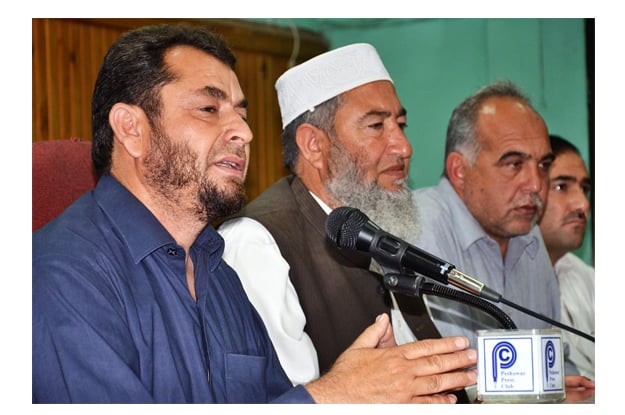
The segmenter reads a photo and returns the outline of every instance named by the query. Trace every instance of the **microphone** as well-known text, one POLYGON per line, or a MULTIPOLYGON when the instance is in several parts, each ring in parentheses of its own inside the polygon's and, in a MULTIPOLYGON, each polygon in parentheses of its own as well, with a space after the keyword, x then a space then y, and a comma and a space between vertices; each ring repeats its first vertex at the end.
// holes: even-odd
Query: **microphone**
POLYGON ((384 231, 367 217, 363 212, 355 208, 345 206, 334 209, 327 218, 326 225, 326 234, 337 247, 368 252, 383 267, 387 266, 397 270, 406 268, 445 284, 451 284, 478 296, 497 302, 501 300, 502 295, 487 287, 480 281, 459 271, 454 265, 400 239, 384 231))
POLYGON ((451 284, 480 297, 496 302, 500 302, 530 315, 595 342, 594 337, 516 304, 503 298, 501 294, 487 287, 478 280, 457 270, 454 265, 435 256, 394 236, 383 230, 373 222, 362 212, 356 208, 343 206, 335 209, 328 216, 326 223, 326 235, 337 247, 368 252, 378 262, 386 273, 388 268, 399 271, 407 269, 433 279, 444 284, 451 284))

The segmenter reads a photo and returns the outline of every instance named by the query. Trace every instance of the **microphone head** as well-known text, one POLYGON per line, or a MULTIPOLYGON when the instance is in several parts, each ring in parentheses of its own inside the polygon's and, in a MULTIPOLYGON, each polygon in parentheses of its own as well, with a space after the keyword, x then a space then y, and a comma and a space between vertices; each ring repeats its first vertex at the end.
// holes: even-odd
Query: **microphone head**
POLYGON ((335 209, 329 215, 326 222, 326 236, 338 247, 356 250, 358 238, 361 231, 369 221, 369 218, 357 208, 343 206, 335 209))

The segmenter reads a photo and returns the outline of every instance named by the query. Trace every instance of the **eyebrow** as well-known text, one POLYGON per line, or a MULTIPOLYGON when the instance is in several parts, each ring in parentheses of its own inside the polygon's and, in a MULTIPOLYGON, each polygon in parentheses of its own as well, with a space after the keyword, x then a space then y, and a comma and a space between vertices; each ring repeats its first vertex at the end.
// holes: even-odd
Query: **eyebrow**
POLYGON ((576 177, 568 175, 563 174, 550 179, 550 183, 559 182, 575 183, 579 182, 580 186, 589 186, 587 187, 593 186, 589 177, 585 177, 578 181, 576 177))
MULTIPOLYGON (((221 101, 228 99, 228 94, 223 90, 219 88, 210 86, 205 86, 202 91, 206 94, 221 101)), ((248 99, 244 98, 235 104, 235 108, 240 108, 247 109, 248 105, 248 99)))
POLYGON ((571 182, 575 182, 578 180, 574 177, 569 175, 560 175, 550 179, 551 182, 560 181, 571 182))
MULTIPOLYGON (((531 156, 525 153, 517 151, 510 151, 505 153, 500 157, 498 161, 500 162, 512 157, 518 157, 522 158, 526 160, 531 159, 531 156)), ((555 159, 555 155, 553 153, 549 153, 545 155, 540 159, 540 162, 551 161, 552 163, 555 159)))
MULTIPOLYGON (((392 114, 390 111, 372 110, 363 115, 360 120, 363 120, 370 116, 380 116, 384 118, 389 118, 392 114)), ((407 116, 407 111, 403 106, 400 111, 397 115, 397 117, 407 116)))

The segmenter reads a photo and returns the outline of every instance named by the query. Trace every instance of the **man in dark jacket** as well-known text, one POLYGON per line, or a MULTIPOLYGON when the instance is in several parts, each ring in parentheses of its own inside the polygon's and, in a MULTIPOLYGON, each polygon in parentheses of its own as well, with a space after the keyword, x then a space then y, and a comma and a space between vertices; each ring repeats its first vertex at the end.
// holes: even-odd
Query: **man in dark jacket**
POLYGON ((392 294, 384 287, 381 276, 367 254, 339 249, 326 237, 325 224, 330 211, 341 206, 357 207, 386 230, 398 236, 414 234, 417 230, 416 213, 407 183, 411 146, 405 134, 406 112, 398 98, 392 80, 374 48, 367 44, 354 44, 325 53, 285 72, 276 83, 284 130, 282 135, 284 163, 294 174, 280 180, 244 208, 238 217, 225 222, 218 230, 226 240, 225 259, 238 273, 251 300, 265 321, 283 366, 294 384, 307 382, 328 370, 339 355, 378 314, 391 312, 397 344, 428 338, 441 338, 420 298, 392 294))

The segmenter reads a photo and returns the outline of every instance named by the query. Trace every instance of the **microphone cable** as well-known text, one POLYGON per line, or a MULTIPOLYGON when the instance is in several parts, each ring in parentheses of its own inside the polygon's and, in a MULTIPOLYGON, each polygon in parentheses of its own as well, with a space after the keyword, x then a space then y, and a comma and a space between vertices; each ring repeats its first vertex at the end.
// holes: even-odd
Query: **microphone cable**
POLYGON ((505 299, 506 298, 501 297, 499 301, 502 303, 514 308, 527 314, 547 322, 585 338, 595 343, 595 338, 586 333, 580 331, 572 327, 563 324, 555 320, 549 318, 505 299))
MULTIPOLYGON (((449 291, 433 287, 419 287, 407 282, 405 278, 395 278, 403 276, 397 272, 407 269, 441 283, 454 285, 483 300, 490 300, 491 304, 500 302, 536 318, 595 342, 594 337, 507 300, 502 295, 487 287, 478 280, 459 271, 454 265, 400 239, 386 232, 370 220, 366 215, 356 208, 343 206, 335 209, 329 214, 326 223, 326 235, 337 247, 368 252, 373 260, 377 261, 385 274, 392 274, 397 281, 391 281, 389 289, 406 290, 411 295, 420 290, 426 289, 434 291, 434 295, 445 296, 451 299, 457 299, 469 305, 478 307, 490 314, 501 322, 501 316, 496 317, 490 313, 499 314, 483 302, 477 302, 466 296, 456 296, 455 290, 449 291)), ((418 285, 424 285, 421 280, 418 285)))
POLYGON ((422 276, 410 276, 405 274, 391 273, 386 273, 384 276, 384 284, 386 288, 394 292, 412 296, 419 296, 422 294, 428 294, 442 297, 458 301, 470 306, 480 309, 498 321, 503 329, 517 329, 517 327, 511 318, 502 310, 492 303, 484 299, 469 293, 448 287, 438 283, 429 282, 422 276))

